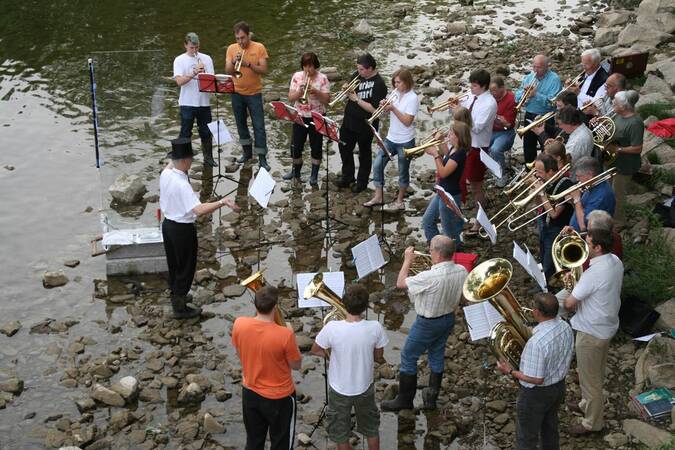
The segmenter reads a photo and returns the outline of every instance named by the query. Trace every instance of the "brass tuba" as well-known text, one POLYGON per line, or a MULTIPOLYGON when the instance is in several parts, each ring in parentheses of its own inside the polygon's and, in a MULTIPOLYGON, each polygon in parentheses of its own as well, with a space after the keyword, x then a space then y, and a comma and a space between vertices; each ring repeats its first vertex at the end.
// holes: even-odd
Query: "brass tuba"
POLYGON ((317 273, 312 280, 306 287, 304 291, 304 298, 308 299, 312 297, 316 297, 331 305, 332 309, 323 319, 323 323, 324 325, 331 320, 345 320, 347 313, 346 309, 340 297, 323 282, 323 273, 317 273))
POLYGON ((503 316, 506 322, 501 322, 494 326, 490 333, 489 346, 499 360, 507 360, 513 368, 519 367, 520 357, 525 344, 532 332, 527 323, 523 309, 507 285, 512 277, 513 269, 511 264, 508 260, 501 258, 494 258, 480 264, 473 269, 466 279, 463 286, 463 295, 469 302, 476 303, 487 301, 503 316))
MULTIPOLYGON (((241 282, 240 283, 241 286, 244 286, 252 291, 254 295, 258 290, 267 285, 267 283, 263 276, 264 269, 253 274, 241 282)), ((277 324, 284 327, 290 328, 290 325, 285 321, 284 316, 281 309, 278 303, 275 307, 274 321, 277 324)))
POLYGON ((554 287, 563 287, 571 292, 583 271, 582 267, 589 255, 589 250, 588 245, 578 232, 574 231, 573 233, 565 235, 559 234, 555 239, 552 245, 552 256, 556 272, 549 278, 549 284, 554 287), (573 280, 566 280, 566 276, 569 272, 573 275, 573 280))

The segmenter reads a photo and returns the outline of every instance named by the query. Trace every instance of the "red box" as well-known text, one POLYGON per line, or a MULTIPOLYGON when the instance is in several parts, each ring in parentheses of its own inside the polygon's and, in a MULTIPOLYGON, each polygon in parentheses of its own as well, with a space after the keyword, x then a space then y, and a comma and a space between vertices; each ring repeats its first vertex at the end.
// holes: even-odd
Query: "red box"
POLYGON ((198 76, 199 88, 200 92, 219 93, 234 93, 234 84, 231 76, 218 74, 219 75, 200 73, 198 76))
POLYGON ((453 257, 453 261, 458 264, 460 264, 466 268, 467 272, 471 272, 475 266, 477 259, 478 261, 478 254, 464 253, 456 252, 453 257))

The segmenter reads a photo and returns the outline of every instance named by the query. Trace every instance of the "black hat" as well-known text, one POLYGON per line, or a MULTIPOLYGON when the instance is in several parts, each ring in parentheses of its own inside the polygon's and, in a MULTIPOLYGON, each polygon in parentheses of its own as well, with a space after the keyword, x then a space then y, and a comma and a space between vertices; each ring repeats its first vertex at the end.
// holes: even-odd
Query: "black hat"
POLYGON ((172 147, 172 151, 168 153, 168 157, 174 160, 182 159, 194 156, 194 154, 191 143, 191 139, 187 138, 179 138, 171 140, 172 147))

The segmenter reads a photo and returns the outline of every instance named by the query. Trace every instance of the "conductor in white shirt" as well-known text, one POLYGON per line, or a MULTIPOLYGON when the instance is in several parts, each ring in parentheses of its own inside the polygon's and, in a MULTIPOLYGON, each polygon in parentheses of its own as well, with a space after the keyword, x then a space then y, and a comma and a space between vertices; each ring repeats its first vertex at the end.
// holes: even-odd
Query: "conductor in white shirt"
POLYGON ((571 434, 579 436, 602 430, 604 423, 603 419, 604 405, 603 387, 609 344, 619 326, 620 295, 624 269, 621 260, 615 255, 611 253, 614 243, 611 231, 600 228, 589 229, 586 238, 590 255, 590 266, 581 276, 570 295, 565 301, 565 308, 569 311, 577 311, 571 320, 572 327, 576 332, 576 342, 575 347, 578 373, 582 399, 578 404, 572 401, 567 403, 569 409, 580 413, 584 416, 581 422, 569 430, 571 434))
POLYGON ((232 200, 225 198, 214 202, 202 203, 190 185, 188 174, 194 156, 190 138, 178 138, 171 141, 172 151, 167 155, 172 159, 161 174, 159 183, 160 193, 160 207, 164 217, 162 224, 162 233, 169 274, 169 286, 174 319, 186 319, 200 315, 202 309, 186 305, 192 299, 188 294, 192 283, 196 267, 197 253, 197 235, 194 223, 197 216, 210 213, 226 205, 233 209, 238 209, 232 200))

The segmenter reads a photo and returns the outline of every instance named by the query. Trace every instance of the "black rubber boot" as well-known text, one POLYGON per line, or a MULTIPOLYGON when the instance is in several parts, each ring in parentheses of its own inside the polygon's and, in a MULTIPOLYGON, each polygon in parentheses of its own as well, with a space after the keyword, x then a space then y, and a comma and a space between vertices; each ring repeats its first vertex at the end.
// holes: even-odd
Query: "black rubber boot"
POLYGON ((282 177, 285 180, 290 180, 294 178, 300 179, 302 164, 293 164, 293 165, 290 171, 282 177))
POLYGON ((237 159, 237 163, 245 163, 251 159, 252 157, 252 145, 248 144, 250 145, 243 145, 243 155, 239 158, 237 159))
POLYGON ((208 141, 202 141, 202 150, 204 161, 204 166, 216 167, 217 165, 213 158, 212 149, 212 142, 208 141))
POLYGON ((187 319, 199 316, 201 313, 201 308, 194 308, 186 305, 188 298, 184 296, 175 295, 171 297, 171 301, 173 309, 173 314, 175 319, 180 320, 187 319))
POLYGON ((424 409, 431 410, 436 409, 436 404, 438 396, 440 392, 441 384, 443 376, 443 372, 439 373, 431 372, 429 378, 429 382, 428 387, 422 390, 422 394, 424 409))
POLYGON ((417 382, 417 378, 416 374, 411 375, 402 373, 399 373, 399 392, 396 398, 392 400, 386 400, 381 402, 381 410, 386 411, 397 412, 403 409, 413 409, 413 400, 416 392, 417 382))
POLYGON ((318 186, 318 174, 320 169, 320 165, 316 164, 312 164, 311 169, 311 173, 309 183, 311 186, 316 187, 318 186))
POLYGON ((259 154, 258 156, 259 166, 260 168, 264 168, 269 172, 271 168, 267 162, 266 157, 267 156, 263 154, 259 154))

